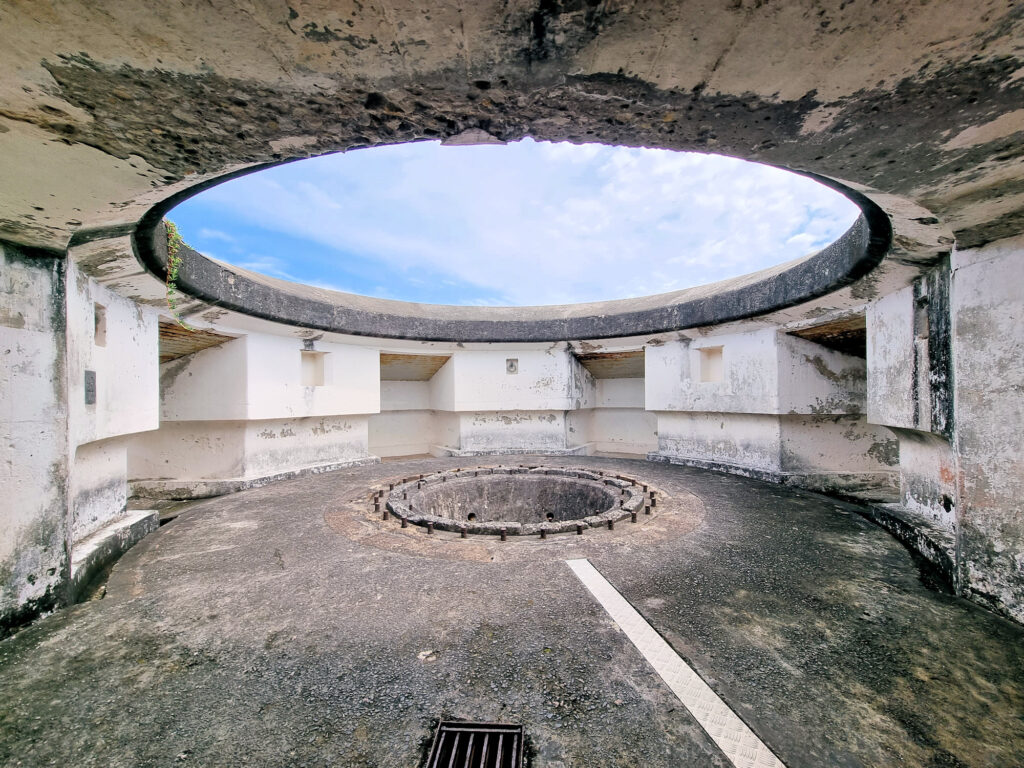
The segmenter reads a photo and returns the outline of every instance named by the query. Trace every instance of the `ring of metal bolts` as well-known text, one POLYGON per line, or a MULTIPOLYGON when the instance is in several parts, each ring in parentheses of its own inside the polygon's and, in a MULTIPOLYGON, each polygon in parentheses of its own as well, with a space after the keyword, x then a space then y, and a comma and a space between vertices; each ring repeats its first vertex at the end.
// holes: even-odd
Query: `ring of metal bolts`
POLYGON ((424 527, 427 534, 433 534, 436 529, 458 532, 461 538, 467 538, 470 533, 481 535, 498 535, 501 541, 507 541, 509 535, 522 535, 539 534, 540 540, 547 540, 550 533, 573 532, 582 536, 586 528, 607 526, 608 531, 615 530, 615 522, 628 518, 631 523, 637 523, 640 507, 648 517, 657 505, 657 493, 648 485, 620 475, 609 475, 597 470, 554 468, 520 465, 516 467, 478 467, 474 470, 459 468, 429 476, 422 474, 387 484, 387 489, 377 489, 371 495, 375 515, 385 522, 393 515, 399 519, 401 528, 405 529, 411 523, 424 527), (462 521, 416 513, 409 498, 409 489, 418 490, 435 483, 446 483, 450 480, 496 473, 535 473, 560 475, 618 486, 620 490, 620 499, 605 513, 576 520, 527 524, 504 522, 488 522, 462 521))

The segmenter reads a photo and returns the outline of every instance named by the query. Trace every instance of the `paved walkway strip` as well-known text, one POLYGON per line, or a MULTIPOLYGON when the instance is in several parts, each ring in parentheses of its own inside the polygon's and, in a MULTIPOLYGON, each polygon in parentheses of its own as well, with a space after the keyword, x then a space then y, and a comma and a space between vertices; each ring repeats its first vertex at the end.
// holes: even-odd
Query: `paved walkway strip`
POLYGON ((783 764, 755 734, 673 649, 586 558, 565 561, 588 589, 716 744, 737 768, 786 768, 783 764))

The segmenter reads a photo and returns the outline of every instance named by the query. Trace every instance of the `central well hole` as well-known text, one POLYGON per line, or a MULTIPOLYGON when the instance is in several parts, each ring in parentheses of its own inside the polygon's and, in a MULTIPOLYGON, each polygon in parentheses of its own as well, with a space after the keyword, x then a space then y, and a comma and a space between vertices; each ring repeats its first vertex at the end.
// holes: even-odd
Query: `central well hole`
POLYGON ((429 534, 436 530, 482 535, 500 535, 503 542, 508 536, 539 535, 542 539, 553 533, 573 533, 580 536, 585 528, 613 528, 615 522, 628 518, 637 523, 637 512, 645 507, 642 485, 631 479, 583 469, 520 467, 480 467, 475 470, 442 472, 429 476, 420 475, 392 485, 388 501, 388 511, 403 522, 427 527, 429 534))
POLYGON ((545 475, 495 474, 460 479, 423 488, 418 495, 415 507, 418 513, 439 517, 480 522, 518 522, 524 524, 573 520, 604 513, 617 504, 617 495, 598 484, 572 478, 545 475))

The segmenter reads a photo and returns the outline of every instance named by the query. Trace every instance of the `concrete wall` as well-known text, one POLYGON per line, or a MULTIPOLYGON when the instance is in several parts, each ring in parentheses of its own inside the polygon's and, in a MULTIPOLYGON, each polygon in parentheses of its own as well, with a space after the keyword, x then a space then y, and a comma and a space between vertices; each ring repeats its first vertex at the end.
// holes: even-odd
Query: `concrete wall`
POLYGON ((67 292, 67 364, 70 440, 76 446, 95 441, 156 429, 159 423, 158 377, 158 314, 151 308, 141 306, 90 279, 73 262, 69 262, 67 292), (87 404, 85 394, 86 371, 94 371, 96 388, 95 404, 87 404), (102 307, 103 327, 97 334, 96 313, 102 307))
POLYGON ((238 490, 266 479, 312 469, 335 468, 368 459, 368 416, 323 416, 306 418, 217 422, 211 421, 165 422, 158 431, 136 436, 129 444, 128 472, 134 492, 141 495, 181 498, 200 497, 238 490))
POLYGON ((69 547, 124 512, 129 481, 139 494, 181 496, 218 494, 283 476, 400 455, 616 452, 692 464, 895 505, 959 538, 958 576, 963 589, 1008 615, 1019 616, 1024 601, 1021 456, 1021 343, 1021 241, 1008 241, 979 250, 958 252, 913 284, 867 303, 868 345, 866 361, 790 335, 777 327, 746 327, 656 340, 645 348, 645 378, 594 380, 564 344, 450 348, 450 359, 430 381, 380 381, 379 350, 372 345, 223 326, 216 329, 237 338, 158 367, 157 311, 123 298, 86 275, 76 265, 4 251, 2 337, 5 351, 4 491, 18 501, 4 519, 2 605, 8 615, 59 603, 69 547), (322 354, 323 380, 310 385, 302 371, 303 352, 322 354), (86 370, 95 375, 95 403, 86 403, 86 370), (98 337, 97 306, 102 309, 102 338, 98 337))
POLYGON ((744 333, 725 334, 690 340, 685 339, 645 348, 645 393, 646 409, 656 411, 676 411, 754 413, 777 413, 779 408, 778 380, 779 374, 776 332, 772 328, 744 333), (721 381, 702 381, 702 350, 711 350, 721 348, 721 381))
POLYGON ((642 457, 658 449, 657 428, 658 423, 657 416, 640 408, 608 408, 589 411, 589 416, 587 438, 594 452, 603 452, 635 454, 642 457))
MULTIPOLYGON (((408 31, 381 29, 381 3, 352 12, 356 28, 387 38, 350 58, 351 73, 328 95, 281 83, 282 68, 329 80, 338 70, 336 58, 313 55, 289 26, 181 7, 165 16, 129 2, 124 34, 112 34, 104 3, 77 3, 49 25, 38 24, 36 3, 7 4, 11 36, 30 35, 32 46, 12 47, 4 91, 15 103, 1 133, 3 240, 50 249, 31 256, 4 246, 0 286, 3 488, 12 503, 0 512, 0 613, 51 604, 75 535, 118 513, 120 498, 112 489, 122 439, 130 472, 196 474, 188 461, 210 460, 203 472, 245 477, 247 457, 267 471, 310 464, 326 455, 292 440, 286 429, 314 436, 315 418, 339 429, 332 450, 350 456, 361 443, 359 420, 374 417, 382 445, 394 442, 402 418, 421 446, 431 410, 435 443, 462 450, 464 443, 503 450, 556 445, 561 423, 564 445, 644 444, 654 412, 660 453, 750 470, 883 473, 894 455, 887 428, 899 439, 901 508, 957 533, 961 585, 975 597, 1020 619, 1023 614, 1021 479, 1021 170, 1010 153, 1021 99, 1012 78, 1020 37, 1004 12, 967 14, 937 33, 947 9, 936 4, 845 4, 851 23, 826 25, 811 13, 781 17, 772 3, 656 4, 653 12, 599 12, 608 23, 582 26, 575 3, 539 14, 561 30, 544 45, 545 66, 530 66, 531 26, 509 22, 509 3, 481 4, 463 37, 439 16, 416 22, 417 55, 395 55, 408 31), (592 381, 567 352, 566 341, 520 345, 430 342, 454 356, 429 385, 429 407, 386 410, 380 419, 372 323, 351 325, 376 300, 333 299, 319 288, 289 292, 302 328, 268 322, 279 308, 264 300, 251 317, 191 302, 196 315, 247 337, 163 369, 162 429, 152 434, 156 403, 154 318, 165 288, 135 260, 147 244, 126 233, 154 204, 239 168, 364 145, 456 135, 469 125, 484 125, 493 136, 560 140, 594 136, 610 143, 708 150, 705 133, 731 154, 846 179, 893 228, 893 247, 876 268, 853 283, 810 298, 825 270, 773 274, 687 293, 683 303, 646 299, 619 317, 629 345, 647 344, 644 404, 592 381), (857 363, 783 336, 787 326, 867 305, 866 388, 861 389, 857 363), (485 69, 505 73, 500 104, 447 74, 468 44, 485 69), (201 79, 233 83, 238 108, 218 113, 216 130, 192 130, 223 101, 223 93, 165 73, 195 71, 194 50, 205 51, 201 79), (652 88, 665 115, 686 115, 699 134, 657 119, 622 119, 621 107, 652 88), (411 119, 396 122, 363 106, 368 91, 386 92, 411 119), (741 21, 761 33, 690 45, 693 27, 728 30, 741 21), (325 383, 311 388, 301 382, 301 353, 324 352, 325 383), (833 51, 865 48, 886 52, 883 73, 874 54, 835 68, 833 51), (90 304, 107 310, 107 347, 94 344, 90 304), (566 87, 560 75, 574 71, 598 78, 602 99, 585 87, 566 87), (302 131, 275 116, 290 109, 319 116, 302 131), (301 337, 333 310, 336 315, 309 351, 301 337), (84 54, 64 63, 58 88, 48 67, 70 50, 84 54), (84 403, 85 371, 96 373, 97 403, 84 403), (635 317, 655 308, 669 321, 637 326, 635 317), (646 56, 660 38, 680 56, 646 56), (180 147, 182 131, 192 134, 195 162, 180 147), (182 24, 195 39, 190 47, 177 44, 182 24), (733 120, 736 110, 770 119, 733 120), (132 98, 108 99, 115 85, 132 98)), ((490 313, 486 307, 450 314, 473 318, 456 327, 446 310, 408 307, 389 316, 388 343, 445 335, 430 328, 470 327, 478 341, 513 317, 544 330, 515 338, 559 338, 562 327, 593 328, 604 341, 614 316, 599 306, 490 313)), ((224 274, 212 266, 204 273, 249 286, 238 296, 265 297, 272 281, 224 274)), ((840 247, 818 264, 845 272, 850 254, 840 247)))
POLYGON ((120 438, 86 443, 75 450, 71 475, 71 542, 79 541, 95 531, 106 523, 122 515, 125 511, 128 493, 127 480, 127 460, 126 441, 120 438))
POLYGON ((368 429, 369 453, 381 457, 406 456, 429 454, 433 446, 439 445, 443 439, 436 429, 435 413, 428 410, 412 410, 408 411, 391 411, 369 416, 368 429))
POLYGON ((182 421, 240 419, 266 419, 376 413, 380 410, 379 358, 375 349, 317 341, 309 351, 301 340, 264 334, 249 334, 228 342, 167 363, 161 367, 161 420, 182 421), (303 351, 323 353, 324 385, 306 386, 301 381, 301 356, 303 351))
POLYGON ((434 409, 472 412, 512 410, 519 411, 546 411, 588 407, 593 401, 593 381, 574 358, 565 344, 540 349, 525 349, 513 347, 503 350, 457 350, 431 381, 431 402, 434 409), (510 364, 516 372, 509 372, 510 364))
POLYGON ((69 528, 66 521, 69 454, 67 434, 67 402, 65 371, 65 261, 56 259, 35 258, 22 251, 0 244, 0 393, 0 497, 6 501, 0 505, 0 631, 0 636, 38 612, 49 610, 60 602, 68 568, 69 528))
POLYGON ((87 276, 73 260, 68 262, 67 318, 67 355, 69 444, 73 454, 69 477, 70 493, 70 530, 72 545, 125 514, 128 491, 127 454, 128 436, 156 429, 159 425, 159 371, 157 350, 158 316, 155 310, 132 302, 87 276), (95 387, 95 396, 87 399, 86 382, 88 375, 95 387))
POLYGON ((951 298, 954 371, 955 449, 960 463, 957 473, 962 586, 981 600, 1024 622, 1024 406, 1024 236, 971 251, 953 252, 951 298))
POLYGON ((867 412, 870 422, 909 429, 916 429, 918 424, 913 394, 916 387, 914 368, 915 349, 914 328, 914 306, 913 287, 909 286, 869 304, 866 314, 868 329, 867 362, 867 412))
POLYGON ((780 469, 786 481, 807 488, 874 501, 891 502, 898 500, 900 493, 900 443, 889 429, 868 423, 863 416, 803 415, 782 415, 779 420, 781 432, 780 469))
POLYGON ((778 474, 782 470, 780 453, 781 431, 778 416, 762 414, 736 414, 692 412, 658 412, 657 417, 658 453, 664 457, 700 466, 711 466, 757 476, 767 473, 778 474))
POLYGON ((570 447, 564 411, 499 411, 466 413, 460 414, 460 447, 464 452, 483 453, 560 452, 570 447))

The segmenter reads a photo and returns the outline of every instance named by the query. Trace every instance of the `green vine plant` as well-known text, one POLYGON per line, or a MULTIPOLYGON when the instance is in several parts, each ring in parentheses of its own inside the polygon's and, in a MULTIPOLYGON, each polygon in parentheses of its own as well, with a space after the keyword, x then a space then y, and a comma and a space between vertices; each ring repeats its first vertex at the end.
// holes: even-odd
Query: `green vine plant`
POLYGON ((180 268, 183 262, 180 252, 185 243, 176 225, 165 218, 164 222, 167 238, 167 257, 165 284, 166 288, 166 302, 172 317, 179 326, 188 331, 194 331, 195 329, 182 320, 177 309, 177 301, 176 297, 178 293, 176 284, 180 268))

